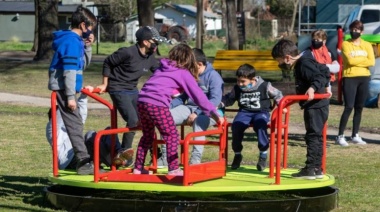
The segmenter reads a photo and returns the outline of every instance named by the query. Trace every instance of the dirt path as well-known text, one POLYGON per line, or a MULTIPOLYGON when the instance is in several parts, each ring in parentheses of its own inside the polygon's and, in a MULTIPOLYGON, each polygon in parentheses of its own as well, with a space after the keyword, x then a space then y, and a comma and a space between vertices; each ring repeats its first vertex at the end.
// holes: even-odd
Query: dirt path
MULTIPOLYGON (((29 96, 15 94, 5 93, 0 92, 0 102, 4 102, 13 104, 31 106, 50 107, 50 98, 46 98, 29 96)), ((289 126, 289 137, 292 138, 292 137, 298 140, 303 140, 303 134, 305 133, 304 126, 299 124, 300 125, 293 125, 295 124, 289 126)), ((380 144, 380 135, 375 133, 363 132, 361 130, 360 134, 365 141, 369 143, 375 143, 380 144)), ((339 131, 335 128, 329 127, 327 131, 328 142, 333 142, 339 131)), ((97 103, 89 103, 88 106, 89 109, 107 109, 104 105, 97 103)), ((349 135, 349 132, 346 132, 346 135, 349 135)))

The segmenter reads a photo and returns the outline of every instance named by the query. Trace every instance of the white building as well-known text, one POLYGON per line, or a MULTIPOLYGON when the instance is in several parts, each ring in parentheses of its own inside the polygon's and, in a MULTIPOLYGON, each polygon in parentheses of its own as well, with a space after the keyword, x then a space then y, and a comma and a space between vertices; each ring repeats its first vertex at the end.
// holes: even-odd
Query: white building
MULTIPOLYGON (((155 18, 156 26, 162 24, 167 24, 171 26, 177 25, 186 27, 188 31, 189 35, 191 39, 195 38, 196 34, 196 20, 197 8, 191 5, 179 5, 166 3, 161 6, 154 9, 155 13, 154 18, 155 18)), ((222 17, 214 13, 203 11, 206 33, 216 35, 217 31, 222 29, 222 17)), ((127 32, 126 41, 135 42, 135 33, 139 27, 137 16, 134 16, 126 21, 126 26, 127 32)))

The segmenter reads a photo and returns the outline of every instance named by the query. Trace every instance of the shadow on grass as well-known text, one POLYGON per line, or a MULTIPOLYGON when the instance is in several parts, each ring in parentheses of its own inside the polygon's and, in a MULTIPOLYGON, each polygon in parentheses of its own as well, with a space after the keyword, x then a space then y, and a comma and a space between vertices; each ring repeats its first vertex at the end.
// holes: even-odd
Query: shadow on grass
POLYGON ((12 70, 26 64, 38 64, 38 62, 32 60, 14 59, 0 59, 0 65, 1 65, 0 69, 0 73, 4 73, 12 70))
MULTIPOLYGON (((5 198, 9 197, 18 199, 22 199, 23 203, 34 206, 44 208, 48 208, 52 209, 53 207, 47 202, 45 202, 45 193, 43 192, 43 188, 50 185, 48 179, 39 177, 15 176, 8 176, 2 175, 0 178, 0 196, 5 198)), ((16 210, 37 211, 41 211, 41 209, 37 210, 32 209, 28 207, 7 205, 3 203, 0 203, 0 208, 6 208, 12 210, 16 210)))

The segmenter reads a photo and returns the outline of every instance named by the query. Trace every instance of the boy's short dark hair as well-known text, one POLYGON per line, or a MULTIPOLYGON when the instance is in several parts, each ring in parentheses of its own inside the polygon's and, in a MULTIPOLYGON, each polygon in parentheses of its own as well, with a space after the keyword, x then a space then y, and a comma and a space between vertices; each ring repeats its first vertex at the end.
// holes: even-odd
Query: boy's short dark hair
POLYGON ((207 64, 207 60, 206 56, 203 51, 202 49, 197 48, 193 48, 192 50, 195 56, 195 58, 197 62, 201 62, 204 66, 205 65, 207 64))
POLYGON ((279 58, 283 58, 287 55, 293 56, 297 56, 298 54, 298 49, 296 45, 291 41, 286 39, 283 39, 276 43, 272 50, 272 56, 274 59, 279 58))
POLYGON ((71 28, 79 28, 79 25, 83 22, 85 23, 86 27, 92 26, 95 27, 97 22, 95 15, 87 8, 80 5, 80 7, 79 5, 74 13, 73 11, 71 23, 71 28))
POLYGON ((236 74, 237 77, 242 77, 250 79, 252 79, 256 76, 256 72, 255 68, 251 65, 247 64, 244 64, 242 65, 237 69, 236 74))

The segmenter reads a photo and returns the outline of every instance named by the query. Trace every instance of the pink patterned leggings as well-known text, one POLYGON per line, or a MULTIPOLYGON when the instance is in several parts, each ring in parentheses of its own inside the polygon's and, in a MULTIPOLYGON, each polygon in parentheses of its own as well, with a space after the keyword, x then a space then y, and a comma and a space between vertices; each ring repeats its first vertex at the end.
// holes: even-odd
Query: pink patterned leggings
POLYGON ((135 169, 142 170, 148 150, 152 147, 153 140, 156 126, 166 144, 167 148, 167 154, 168 170, 171 171, 179 168, 178 161, 178 156, 179 134, 176 127, 175 123, 168 107, 162 107, 158 106, 148 103, 142 102, 138 102, 137 107, 138 107, 139 117, 142 127, 142 132, 143 134, 138 145, 136 156, 135 169))

